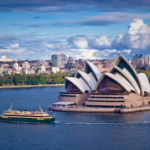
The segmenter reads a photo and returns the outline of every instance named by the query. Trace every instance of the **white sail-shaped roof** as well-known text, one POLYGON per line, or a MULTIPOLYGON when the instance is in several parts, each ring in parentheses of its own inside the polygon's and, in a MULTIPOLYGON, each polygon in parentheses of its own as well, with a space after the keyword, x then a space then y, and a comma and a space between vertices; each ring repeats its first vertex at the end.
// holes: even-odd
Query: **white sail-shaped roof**
POLYGON ((132 80, 132 83, 138 92, 139 94, 139 91, 142 96, 144 92, 143 91, 142 85, 141 81, 140 81, 138 76, 135 70, 132 66, 122 55, 118 55, 115 61, 114 65, 119 67, 126 75, 127 76, 132 80))
POLYGON ((89 72, 87 70, 87 66, 89 66, 91 68, 92 72, 94 75, 96 79, 97 82, 100 78, 102 74, 100 70, 92 63, 88 61, 86 61, 85 70, 88 74, 89 72))
MULTIPOLYGON (((137 90, 138 95, 141 95, 141 91, 138 85, 131 74, 129 72, 125 67, 122 71, 131 82, 131 83, 133 86, 134 87, 135 87, 136 92, 137 90)), ((138 80, 139 80, 139 79, 138 78, 138 80)))
POLYGON ((78 70, 76 76, 76 77, 81 76, 83 79, 87 84, 91 90, 91 91, 96 89, 97 82, 96 81, 92 73, 89 73, 89 74, 82 71, 78 70))
MULTIPOLYGON (((71 83, 77 88, 77 91, 79 88, 79 91, 84 92, 89 91, 93 91, 99 88, 102 82, 102 87, 104 83, 103 80, 106 76, 107 77, 110 79, 115 81, 128 92, 135 92, 136 94, 144 96, 146 93, 150 93, 150 84, 147 77, 144 73, 137 74, 135 70, 131 65, 123 56, 119 55, 118 55, 114 63, 114 64, 108 72, 104 74, 102 74, 98 68, 95 65, 88 61, 86 61, 85 68, 85 72, 83 71, 78 70, 75 77, 66 77, 66 83, 70 82, 71 83)), ((69 84, 66 84, 66 86, 69 86, 69 84)), ((70 87, 71 89, 71 84, 70 87)))
POLYGON ((122 76, 123 77, 128 81, 135 90, 138 95, 140 95, 140 90, 137 84, 131 75, 128 71, 128 70, 124 68, 123 70, 121 69, 117 66, 113 65, 111 69, 108 71, 111 73, 113 73, 114 69, 115 70, 121 74, 122 76))
POLYGON ((134 91, 135 93, 135 90, 127 80, 119 74, 114 75, 114 74, 109 73, 105 73, 105 77, 106 76, 114 80, 119 84, 127 91, 129 92, 134 91))
POLYGON ((90 89, 83 79, 81 78, 69 77, 64 78, 67 80, 66 83, 67 81, 70 82, 76 86, 81 92, 90 91, 90 89))
MULTIPOLYGON (((97 83, 102 74, 98 68, 93 64, 87 61, 86 60, 85 68, 85 72, 78 70, 75 77, 66 77, 66 83, 69 82, 70 82, 82 92, 88 91, 92 91, 96 89, 97 85, 97 83)), ((68 86, 68 84, 65 85, 68 86)))
MULTIPOLYGON (((143 92, 144 92, 150 93, 150 84, 147 77, 145 73, 140 73, 138 74, 139 80, 140 80, 142 84, 143 92)), ((145 93, 143 93, 143 94, 144 94, 145 93)))

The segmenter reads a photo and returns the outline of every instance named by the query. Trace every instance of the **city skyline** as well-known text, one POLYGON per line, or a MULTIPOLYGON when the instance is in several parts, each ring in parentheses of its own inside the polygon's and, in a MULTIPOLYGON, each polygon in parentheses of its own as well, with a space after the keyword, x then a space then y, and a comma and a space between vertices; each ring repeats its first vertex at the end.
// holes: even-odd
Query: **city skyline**
POLYGON ((64 53, 68 56, 71 56, 75 59, 83 58, 84 59, 99 59, 110 58, 114 59, 116 55, 121 54, 128 58, 132 58, 136 53, 146 55, 150 54, 150 45, 149 41, 150 35, 150 15, 149 10, 150 2, 140 0, 132 1, 119 1, 115 2, 114 0, 108 1, 100 1, 96 0, 92 1, 67 1, 67 0, 51 2, 47 0, 37 2, 33 0, 29 2, 23 0, 19 2, 16 0, 11 1, 9 0, 6 1, 2 0, 0 4, 0 15, 1 19, 0 30, 0 57, 4 55, 11 59, 17 59, 42 60, 51 59, 51 55, 55 53, 64 53))

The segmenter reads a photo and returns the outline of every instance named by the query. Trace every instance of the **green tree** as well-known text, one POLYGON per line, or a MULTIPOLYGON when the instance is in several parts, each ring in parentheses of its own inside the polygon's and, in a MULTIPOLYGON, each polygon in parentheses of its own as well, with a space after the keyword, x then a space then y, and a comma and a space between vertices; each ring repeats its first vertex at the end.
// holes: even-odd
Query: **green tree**
POLYGON ((7 84, 13 84, 13 76, 11 75, 5 75, 4 78, 4 83, 7 84))
POLYGON ((23 76, 19 74, 15 74, 13 80, 14 84, 17 85, 24 84, 23 76))
POLYGON ((64 78, 67 76, 74 76, 74 74, 67 73, 63 73, 59 72, 60 73, 55 73, 55 74, 53 73, 49 75, 50 74, 39 74, 41 75, 37 74, 31 75, 22 74, 8 75, 6 74, 2 76, 0 76, 0 86, 4 85, 5 84, 23 85, 30 85, 47 84, 63 84, 64 82, 64 78))
POLYGON ((50 76, 46 74, 40 74, 39 79, 39 83, 42 84, 48 84, 49 82, 49 80, 50 76))
POLYGON ((33 78, 32 79, 31 84, 34 85, 38 85, 39 83, 39 81, 37 77, 33 78))
POLYGON ((3 77, 4 76, 0 76, 0 86, 2 86, 4 84, 3 77))
POLYGON ((54 84, 63 84, 64 83, 64 79, 63 74, 59 72, 60 73, 51 74, 51 83, 54 84))

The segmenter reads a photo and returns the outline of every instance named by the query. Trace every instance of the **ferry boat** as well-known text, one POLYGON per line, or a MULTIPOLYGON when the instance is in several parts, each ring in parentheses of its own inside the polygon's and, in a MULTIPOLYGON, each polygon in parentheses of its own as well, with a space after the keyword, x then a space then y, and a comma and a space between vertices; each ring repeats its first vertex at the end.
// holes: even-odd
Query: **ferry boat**
POLYGON ((8 110, 3 113, 0 117, 0 121, 15 122, 35 122, 48 123, 56 121, 54 120, 56 119, 48 114, 49 113, 44 112, 40 107, 40 111, 34 111, 36 112, 30 111, 22 111, 12 110, 12 108, 11 106, 8 110))

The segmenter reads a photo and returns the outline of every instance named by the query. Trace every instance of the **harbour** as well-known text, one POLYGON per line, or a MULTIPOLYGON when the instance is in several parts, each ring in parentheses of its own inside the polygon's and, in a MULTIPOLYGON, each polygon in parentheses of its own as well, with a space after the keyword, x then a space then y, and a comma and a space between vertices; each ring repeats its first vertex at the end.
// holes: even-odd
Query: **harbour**
MULTIPOLYGON (((73 150, 78 149, 80 150, 85 149, 89 150, 92 149, 96 150, 103 149, 109 150, 110 149, 120 149, 124 150, 128 148, 129 149, 134 149, 139 150, 143 149, 148 150, 150 145, 148 140, 150 137, 149 133, 150 131, 150 111, 144 111, 146 112, 127 113, 129 114, 119 113, 91 113, 57 112, 53 112, 53 113, 57 119, 56 119, 55 123, 49 124, 45 124, 37 123, 39 124, 27 123, 10 123, 0 122, 0 142, 2 150, 24 150, 28 149, 30 150, 41 149, 48 150, 52 148, 53 150, 66 149, 71 149, 73 150), (134 144, 136 140, 136 144, 134 144)), ((42 88, 8 89, 0 89, 0 111, 1 115, 6 109, 8 109, 11 103, 13 104, 13 108, 19 110, 27 110, 36 111, 40 104, 43 110, 48 112, 49 104, 56 102, 59 92, 65 90, 64 87, 40 87, 42 88)))
POLYGON ((134 0, 127 1, 119 0, 99 0, 85 0, 79 1, 57 0, 53 1, 47 0, 30 1, 24 0, 0 0, 0 16, 1 20, 0 27, 0 150, 150 150, 150 41, 150 14, 149 10, 150 6, 150 1, 134 0))

